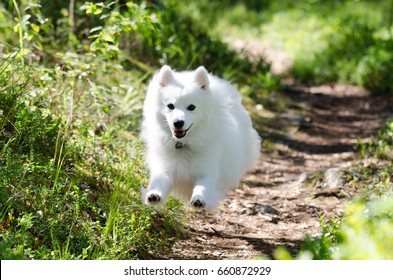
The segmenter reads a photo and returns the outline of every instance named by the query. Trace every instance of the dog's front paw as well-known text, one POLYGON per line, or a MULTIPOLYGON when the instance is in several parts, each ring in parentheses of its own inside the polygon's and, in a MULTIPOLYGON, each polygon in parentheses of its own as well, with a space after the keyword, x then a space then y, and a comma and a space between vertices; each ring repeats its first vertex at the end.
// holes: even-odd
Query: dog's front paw
POLYGON ((161 197, 158 193, 154 192, 150 191, 152 192, 148 192, 146 196, 146 203, 149 204, 156 204, 160 202, 161 201, 161 197))
POLYGON ((202 199, 204 198, 198 197, 194 197, 196 198, 192 198, 190 203, 192 207, 198 210, 200 210, 204 208, 205 208, 206 204, 204 200, 202 199))

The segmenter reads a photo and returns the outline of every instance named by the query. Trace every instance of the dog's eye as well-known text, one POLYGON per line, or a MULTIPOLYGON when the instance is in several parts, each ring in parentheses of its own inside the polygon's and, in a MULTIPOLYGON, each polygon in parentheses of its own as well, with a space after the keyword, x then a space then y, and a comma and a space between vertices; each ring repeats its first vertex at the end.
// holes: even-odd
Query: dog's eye
POLYGON ((175 106, 171 103, 166 106, 171 110, 175 109, 175 106))
POLYGON ((190 104, 187 108, 187 110, 192 111, 196 108, 196 106, 192 104, 190 104))

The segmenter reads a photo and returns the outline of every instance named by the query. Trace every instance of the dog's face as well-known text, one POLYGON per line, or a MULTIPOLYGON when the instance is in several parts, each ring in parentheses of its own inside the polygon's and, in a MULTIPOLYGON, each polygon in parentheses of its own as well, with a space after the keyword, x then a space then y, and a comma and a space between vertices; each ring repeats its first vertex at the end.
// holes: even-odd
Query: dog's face
POLYGON ((192 82, 186 81, 177 81, 172 71, 169 67, 165 66, 160 70, 160 100, 161 112, 164 117, 173 137, 178 140, 186 138, 198 124, 206 120, 206 104, 208 92, 208 78, 206 70, 203 68, 198 68, 194 73, 194 78, 192 82))

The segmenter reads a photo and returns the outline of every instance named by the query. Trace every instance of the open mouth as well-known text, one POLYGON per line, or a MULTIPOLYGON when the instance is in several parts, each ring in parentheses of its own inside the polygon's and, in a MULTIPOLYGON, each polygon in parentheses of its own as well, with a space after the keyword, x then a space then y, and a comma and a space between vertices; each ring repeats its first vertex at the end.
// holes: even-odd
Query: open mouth
POLYGON ((178 139, 184 138, 186 135, 189 129, 191 128, 192 124, 191 124, 188 129, 184 130, 180 129, 174 129, 173 132, 173 136, 174 136, 178 139))

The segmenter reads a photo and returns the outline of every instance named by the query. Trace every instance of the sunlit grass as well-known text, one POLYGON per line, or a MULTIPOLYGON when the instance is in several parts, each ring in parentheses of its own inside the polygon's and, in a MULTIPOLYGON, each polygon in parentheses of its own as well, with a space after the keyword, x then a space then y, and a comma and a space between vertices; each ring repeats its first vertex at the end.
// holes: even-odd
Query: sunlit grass
POLYGON ((207 20, 206 27, 213 32, 228 41, 240 39, 248 41, 259 41, 285 51, 292 62, 291 74, 297 80, 304 83, 344 82, 363 86, 377 93, 392 91, 390 74, 393 68, 390 51, 392 44, 392 33, 391 16, 388 12, 393 10, 393 4, 389 1, 282 1, 250 2, 240 2, 222 1, 211 5, 205 1, 198 1, 197 8, 192 14, 203 22, 204 15, 211 14, 217 20, 213 21, 207 20))

